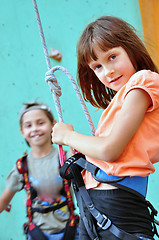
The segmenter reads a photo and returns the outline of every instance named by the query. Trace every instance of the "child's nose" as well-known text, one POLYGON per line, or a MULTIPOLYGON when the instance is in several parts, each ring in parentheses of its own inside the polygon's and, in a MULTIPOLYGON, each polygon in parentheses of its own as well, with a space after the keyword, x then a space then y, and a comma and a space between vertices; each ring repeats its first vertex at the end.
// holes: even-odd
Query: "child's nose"
POLYGON ((32 124, 32 131, 36 131, 38 128, 38 126, 34 124, 33 126, 32 124))
POLYGON ((114 69, 110 67, 106 67, 105 65, 104 70, 104 72, 105 76, 109 77, 114 73, 114 69))

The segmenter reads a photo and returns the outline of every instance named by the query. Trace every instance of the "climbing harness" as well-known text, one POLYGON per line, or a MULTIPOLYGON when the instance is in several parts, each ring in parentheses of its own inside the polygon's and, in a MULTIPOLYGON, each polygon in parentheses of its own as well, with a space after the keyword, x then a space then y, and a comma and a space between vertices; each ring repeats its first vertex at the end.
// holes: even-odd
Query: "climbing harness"
MULTIPOLYGON (((154 228, 154 232, 159 238, 156 228, 155 224, 159 225, 158 221, 153 218, 157 215, 157 212, 150 203, 146 201, 144 197, 146 193, 147 183, 147 178, 142 178, 141 185, 144 187, 139 186, 139 188, 136 186, 135 181, 139 182, 137 177, 131 179, 128 177, 120 178, 112 176, 110 180, 107 174, 92 164, 88 163, 85 159, 84 156, 78 153, 65 161, 64 162, 62 146, 59 146, 60 162, 62 167, 60 171, 62 177, 71 180, 72 182, 77 201, 80 211, 81 216, 84 220, 85 226, 91 239, 97 240, 99 239, 98 234, 94 226, 92 226, 93 231, 90 230, 88 221, 84 213, 83 206, 82 202, 84 201, 89 211, 94 218, 97 222, 98 226, 105 230, 107 230, 114 234, 118 238, 123 240, 127 240, 148 239, 143 237, 137 237, 122 230, 117 227, 104 215, 99 212, 95 207, 84 185, 83 179, 81 175, 81 170, 86 169, 92 171, 93 168, 92 176, 98 181, 108 183, 135 194, 145 201, 152 212, 151 214, 152 222, 154 228), (129 188, 129 183, 132 188, 129 188)), ((92 135, 95 135, 95 131, 93 123, 86 106, 82 98, 79 90, 75 81, 73 77, 68 70, 63 67, 58 66, 51 68, 51 66, 43 31, 38 10, 36 0, 33 0, 33 3, 38 25, 40 33, 41 40, 43 48, 48 69, 45 80, 48 84, 53 97, 59 120, 59 122, 63 122, 61 107, 59 99, 61 95, 61 89, 57 82, 54 72, 59 70, 65 73, 72 83, 74 89, 83 109, 92 133, 92 135)))
POLYGON ((69 209, 70 213, 70 218, 66 225, 64 236, 62 240, 69 240, 67 239, 73 240, 75 236, 77 226, 79 219, 78 215, 75 215, 74 212, 75 209, 74 206, 71 193, 70 192, 70 180, 63 179, 64 189, 64 190, 66 194, 66 198, 67 200, 61 202, 61 200, 60 199, 54 202, 55 203, 50 205, 52 206, 47 206, 44 208, 34 208, 33 209, 32 204, 34 200, 37 195, 29 180, 28 170, 27 163, 27 155, 22 156, 24 157, 18 159, 16 165, 19 172, 19 173, 23 175, 24 185, 24 187, 27 192, 27 196, 28 196, 26 204, 27 210, 28 223, 23 224, 25 234, 29 233, 33 240, 46 240, 48 239, 40 229, 39 227, 34 224, 33 219, 33 213, 38 212, 44 214, 53 211, 53 212, 67 205, 69 209))
MULTIPOLYGON (((100 169, 94 165, 85 160, 85 156, 80 153, 78 153, 66 160, 63 166, 61 167, 60 172, 61 177, 67 179, 72 180, 74 190, 77 200, 80 211, 81 216, 85 225, 85 227, 91 239, 99 239, 95 226, 92 226, 93 231, 90 231, 89 224, 83 210, 83 201, 91 214, 96 221, 98 226, 104 230, 108 230, 113 234, 120 239, 125 240, 136 240, 141 238, 128 233, 122 230, 115 226, 107 216, 101 213, 97 210, 92 201, 87 190, 86 190, 81 172, 85 169, 90 172, 95 179, 100 182, 108 183, 121 189, 123 189, 138 196, 146 205, 151 211, 151 219, 153 226, 153 231, 159 238, 155 224, 159 225, 159 222, 153 217, 157 215, 157 210, 153 207, 151 203, 145 199, 145 190, 147 186, 147 177, 140 182, 135 178, 131 179, 128 177, 115 177, 110 175, 106 175, 102 178, 96 177, 100 169), (136 189, 136 183, 141 183, 140 187, 145 189, 142 192, 137 190, 136 189), (134 184, 130 183, 134 182, 134 184)), ((147 239, 149 238, 144 238, 147 239)))

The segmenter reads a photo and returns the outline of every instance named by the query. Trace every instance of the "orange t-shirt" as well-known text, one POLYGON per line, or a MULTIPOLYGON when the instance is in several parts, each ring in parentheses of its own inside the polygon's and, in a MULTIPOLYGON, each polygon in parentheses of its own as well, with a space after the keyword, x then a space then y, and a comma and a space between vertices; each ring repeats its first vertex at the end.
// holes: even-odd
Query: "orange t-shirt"
MULTIPOLYGON (((87 157, 87 160, 100 168, 104 171, 109 175, 122 176, 139 176, 143 177, 147 176, 155 171, 153 164, 159 161, 159 74, 152 72, 149 70, 141 70, 133 75, 125 85, 120 89, 112 100, 108 107, 104 110, 102 114, 96 131, 96 136, 108 136, 113 126, 114 121, 122 107, 125 97, 128 93, 130 91, 137 88, 143 89, 144 91, 148 93, 151 98, 152 102, 152 106, 148 108, 143 120, 140 125, 137 131, 133 137, 127 145, 122 153, 119 158, 112 162, 108 162, 94 159, 87 157)), ((100 184, 99 182, 95 181, 90 172, 86 171, 83 174, 84 180, 87 188, 94 188, 100 184)))

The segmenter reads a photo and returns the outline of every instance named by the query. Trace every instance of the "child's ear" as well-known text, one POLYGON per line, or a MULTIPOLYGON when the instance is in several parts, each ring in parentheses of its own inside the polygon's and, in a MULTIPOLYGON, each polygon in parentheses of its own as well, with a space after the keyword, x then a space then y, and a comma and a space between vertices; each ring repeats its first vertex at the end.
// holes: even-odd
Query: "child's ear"
POLYGON ((55 119, 53 122, 53 127, 57 122, 55 119))
POLYGON ((19 130, 22 135, 23 135, 23 131, 21 127, 19 130))

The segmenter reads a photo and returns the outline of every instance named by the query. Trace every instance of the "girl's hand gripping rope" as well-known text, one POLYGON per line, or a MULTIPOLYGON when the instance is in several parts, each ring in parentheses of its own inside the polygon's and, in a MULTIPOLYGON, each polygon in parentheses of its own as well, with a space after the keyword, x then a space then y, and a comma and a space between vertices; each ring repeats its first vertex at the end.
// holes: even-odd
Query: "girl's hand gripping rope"
POLYGON ((74 132, 73 126, 71 124, 67 124, 62 122, 58 123, 56 123, 53 128, 52 131, 52 142, 59 145, 64 145, 68 146, 69 144, 69 139, 71 136, 72 132, 74 132))

